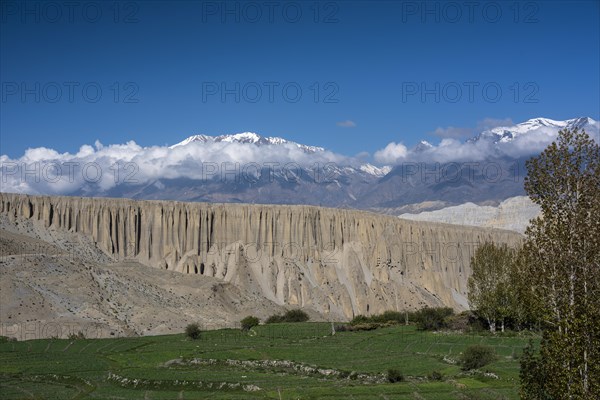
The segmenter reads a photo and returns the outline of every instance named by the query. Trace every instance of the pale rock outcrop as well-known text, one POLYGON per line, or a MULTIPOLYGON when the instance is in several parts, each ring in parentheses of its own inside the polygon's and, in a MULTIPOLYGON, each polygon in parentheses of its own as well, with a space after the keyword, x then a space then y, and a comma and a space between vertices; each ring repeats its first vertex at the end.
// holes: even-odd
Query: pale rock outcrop
POLYGON ((474 226, 512 230, 520 233, 524 233, 530 221, 541 214, 541 208, 535 204, 526 196, 516 196, 505 200, 496 206, 485 206, 469 203, 448 207, 433 211, 426 211, 414 214, 410 213, 401 214, 399 218, 421 221, 439 222, 453 224, 474 226))
POLYGON ((87 235, 106 253, 119 260, 131 259, 148 266, 189 274, 208 276, 243 288, 281 305, 307 307, 332 318, 350 318, 354 315, 418 308, 427 305, 445 305, 460 309, 465 309, 470 258, 480 242, 489 241, 518 245, 522 236, 514 232, 412 221, 360 211, 302 206, 188 203, 164 201, 137 201, 121 199, 35 196, 0 193, 0 211, 12 219, 24 218, 43 223, 47 228, 67 230, 87 235))

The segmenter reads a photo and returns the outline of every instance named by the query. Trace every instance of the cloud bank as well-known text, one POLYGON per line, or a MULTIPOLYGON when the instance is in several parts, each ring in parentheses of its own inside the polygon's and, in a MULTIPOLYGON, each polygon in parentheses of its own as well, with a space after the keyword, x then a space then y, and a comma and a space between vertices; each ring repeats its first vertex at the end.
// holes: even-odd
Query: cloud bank
MULTIPOLYGON (((334 165, 342 170, 348 166, 359 172, 363 164, 370 161, 368 155, 363 153, 354 157, 347 156, 324 150, 308 152, 292 142, 262 145, 233 142, 194 142, 175 147, 161 146, 143 147, 132 141, 121 144, 104 145, 97 141, 94 145, 82 145, 77 153, 61 153, 53 149, 43 147, 27 149, 21 158, 12 159, 6 155, 0 156, 0 183, 2 191, 35 194, 104 193, 119 185, 160 185, 160 180, 184 178, 198 180, 211 180, 218 174, 232 174, 261 175, 261 169, 277 170, 282 169, 310 168, 316 165, 334 165)), ((512 140, 495 142, 485 137, 478 140, 459 140, 453 137, 445 137, 436 144, 409 148, 401 142, 391 142, 373 154, 372 160, 379 166, 392 166, 407 162, 430 162, 481 161, 495 157, 522 157, 538 153, 554 140, 559 128, 542 126, 516 135, 512 140)), ((585 131, 599 141, 600 122, 591 120, 585 131)), ((480 123, 493 126, 506 121, 488 120, 480 123)), ((502 127, 494 132, 504 132, 502 127)), ((442 130, 451 128, 437 128, 442 130)))
POLYGON ((160 179, 172 179, 183 178, 207 180, 226 174, 244 173, 248 175, 258 175, 262 169, 276 170, 284 168, 292 171, 299 168, 306 168, 316 165, 358 165, 355 159, 324 150, 311 153, 304 151, 294 143, 258 146, 253 144, 229 142, 191 143, 171 148, 164 146, 143 147, 132 141, 122 144, 104 145, 97 141, 94 146, 82 145, 77 153, 60 153, 53 149, 43 147, 27 149, 23 156, 17 159, 12 159, 5 155, 0 156, 0 179, 2 191, 35 194, 60 194, 89 189, 94 192, 104 192, 120 184, 141 185, 152 183, 160 179))

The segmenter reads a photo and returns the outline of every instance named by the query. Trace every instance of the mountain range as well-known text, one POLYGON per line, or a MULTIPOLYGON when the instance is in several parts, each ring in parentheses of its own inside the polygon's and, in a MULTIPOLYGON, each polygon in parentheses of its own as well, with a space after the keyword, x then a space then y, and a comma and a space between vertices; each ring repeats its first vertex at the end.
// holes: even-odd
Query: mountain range
MULTIPOLYGON (((535 118, 515 125, 496 127, 480 132, 468 140, 442 139, 438 145, 423 140, 413 147, 404 149, 392 165, 376 165, 357 158, 337 154, 321 147, 297 143, 278 137, 267 137, 250 132, 216 136, 194 135, 170 146, 141 147, 136 144, 83 146, 77 154, 63 154, 45 149, 29 149, 22 158, 14 160, 2 155, 1 162, 19 165, 33 162, 50 163, 74 162, 78 165, 93 162, 114 173, 115 165, 125 165, 119 176, 105 173, 101 180, 45 181, 22 180, 23 175, 2 168, 3 191, 24 193, 211 202, 297 204, 366 209, 395 215, 435 210, 468 202, 481 206, 496 206, 508 198, 524 195, 523 180, 526 174, 525 161, 548 145, 561 128, 583 128, 592 136, 597 138, 600 124, 591 118, 584 117, 560 121, 544 118, 535 118), (123 179, 129 171, 135 179, 123 179)), ((73 176, 78 176, 77 165, 73 176)))

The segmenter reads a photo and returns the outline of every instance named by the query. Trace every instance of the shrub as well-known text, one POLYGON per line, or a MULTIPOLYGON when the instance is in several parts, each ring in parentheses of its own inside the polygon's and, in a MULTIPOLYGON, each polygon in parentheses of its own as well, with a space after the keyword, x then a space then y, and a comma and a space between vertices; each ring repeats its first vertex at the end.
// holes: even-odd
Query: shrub
POLYGON ((242 330, 247 331, 253 327, 259 325, 259 319, 256 317, 252 316, 248 316, 241 320, 241 324, 242 330))
POLYGON ((387 374, 387 378, 390 383, 395 383, 400 382, 404 380, 404 377, 400 371, 396 369, 388 369, 387 374))
POLYGON ((443 374, 438 371, 434 371, 430 374, 429 375, 429 379, 435 381, 442 381, 443 379, 443 374))
POLYGON ((287 311, 284 315, 275 314, 269 317, 265 322, 268 323, 295 322, 304 322, 309 320, 309 317, 307 313, 299 309, 295 309, 287 311))
POLYGON ((341 332, 352 331, 352 327, 346 324, 339 324, 334 326, 334 328, 336 332, 341 332))
POLYGON ((413 317, 416 323, 419 330, 438 330, 446 327, 446 318, 447 318, 453 315, 453 309, 446 307, 442 307, 434 308, 426 307, 416 312, 415 312, 413 317))
POLYGON ((358 315, 353 318, 350 322, 351 325, 354 325, 370 323, 378 323, 383 324, 392 322, 393 323, 405 323, 405 314, 401 312, 387 310, 381 314, 376 314, 368 317, 363 315, 358 315))
POLYGON ((282 315, 276 314, 271 316, 266 319, 265 323, 269 324, 270 323, 279 323, 284 322, 284 318, 282 315))
POLYGON ((494 349, 492 347, 483 345, 472 345, 467 348, 464 352, 461 359, 462 367, 463 370, 470 370, 480 368, 494 361, 496 357, 494 349))
POLYGON ((368 331, 377 329, 383 326, 381 325, 383 324, 375 323, 363 323, 361 324, 357 324, 352 326, 351 329, 353 331, 368 331))
POLYGON ((307 313, 299 309, 292 309, 294 310, 290 310, 285 313, 284 318, 285 322, 304 322, 309 320, 309 317, 307 313))
POLYGON ((370 322, 370 318, 363 315, 358 315, 354 317, 350 322, 351 325, 361 324, 370 322))
POLYGON ((469 311, 465 311, 458 314, 447 317, 444 322, 447 328, 451 330, 456 331, 466 332, 470 330, 471 313, 469 311))
POLYGON ((201 332, 199 325, 195 323, 193 323, 186 326, 185 331, 186 336, 193 340, 199 339, 201 332))
POLYGON ((404 323, 405 321, 405 314, 397 311, 385 311, 382 315, 381 313, 382 322, 393 322, 404 323))

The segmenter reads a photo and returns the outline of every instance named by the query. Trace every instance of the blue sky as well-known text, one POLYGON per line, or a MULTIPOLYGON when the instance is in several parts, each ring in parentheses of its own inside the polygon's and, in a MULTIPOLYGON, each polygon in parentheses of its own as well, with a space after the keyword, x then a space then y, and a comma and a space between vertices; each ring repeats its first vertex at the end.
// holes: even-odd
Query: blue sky
POLYGON ((521 121, 541 116, 558 120, 584 116, 600 119, 600 9, 598 1, 474 2, 471 9, 463 2, 380 1, 214 2, 73 2, 73 9, 61 2, 28 2, 25 10, 22 2, 3 2, 0 17, 1 153, 17 158, 29 147, 49 147, 61 152, 76 152, 82 144, 136 142, 143 146, 173 144, 192 134, 218 134, 250 131, 325 147, 341 154, 373 153, 393 141, 412 146, 421 139, 439 141, 431 132, 448 127, 475 129, 485 119, 521 121))

